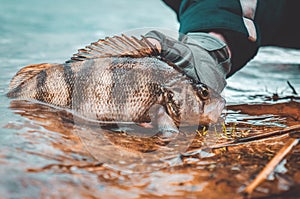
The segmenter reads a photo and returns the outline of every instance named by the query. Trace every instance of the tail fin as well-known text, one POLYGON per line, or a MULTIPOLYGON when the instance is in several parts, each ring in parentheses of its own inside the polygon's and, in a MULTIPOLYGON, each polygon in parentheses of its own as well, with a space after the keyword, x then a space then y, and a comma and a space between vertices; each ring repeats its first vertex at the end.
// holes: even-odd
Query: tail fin
POLYGON ((37 74, 46 69, 54 66, 58 64, 51 64, 43 63, 41 64, 35 64, 27 66, 18 71, 17 73, 12 79, 9 86, 9 91, 7 94, 8 97, 12 97, 14 96, 17 89, 29 80, 37 75, 37 74))

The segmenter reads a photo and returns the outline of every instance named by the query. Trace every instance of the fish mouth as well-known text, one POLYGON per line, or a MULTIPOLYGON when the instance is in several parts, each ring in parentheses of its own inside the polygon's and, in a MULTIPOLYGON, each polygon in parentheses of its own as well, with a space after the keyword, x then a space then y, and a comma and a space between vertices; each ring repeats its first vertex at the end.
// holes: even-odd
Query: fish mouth
POLYGON ((204 106, 204 109, 203 114, 200 120, 200 123, 203 124, 213 124, 217 123, 225 106, 226 102, 225 99, 222 98, 204 106))

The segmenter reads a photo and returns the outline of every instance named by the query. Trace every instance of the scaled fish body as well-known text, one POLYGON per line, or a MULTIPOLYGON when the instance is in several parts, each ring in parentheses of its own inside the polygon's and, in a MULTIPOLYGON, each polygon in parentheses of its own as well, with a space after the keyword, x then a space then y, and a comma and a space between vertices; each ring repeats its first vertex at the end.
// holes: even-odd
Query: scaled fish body
POLYGON ((106 122, 131 122, 140 123, 149 122, 156 117, 158 125, 173 129, 181 124, 206 124, 217 121, 224 106, 224 101, 222 97, 204 84, 194 81, 182 73, 178 67, 160 58, 156 48, 145 38, 139 40, 134 37, 127 37, 123 35, 97 41, 82 49, 64 64, 40 64, 27 66, 20 70, 11 81, 7 97, 21 99, 36 100, 59 107, 69 109, 81 116, 88 119, 106 122))

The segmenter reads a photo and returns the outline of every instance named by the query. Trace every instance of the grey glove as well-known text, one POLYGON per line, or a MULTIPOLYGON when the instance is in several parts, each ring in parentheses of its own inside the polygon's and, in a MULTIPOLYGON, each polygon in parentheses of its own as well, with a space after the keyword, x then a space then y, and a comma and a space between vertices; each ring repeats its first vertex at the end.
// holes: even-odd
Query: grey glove
POLYGON ((226 85, 226 75, 229 73, 231 65, 230 59, 226 45, 224 42, 207 33, 189 33, 181 38, 181 41, 178 41, 161 33, 157 31, 150 31, 144 37, 155 39, 159 41, 161 45, 161 56, 166 59, 172 62, 183 69, 186 74, 187 75, 195 80, 199 81, 206 84, 219 93, 221 93, 226 85))

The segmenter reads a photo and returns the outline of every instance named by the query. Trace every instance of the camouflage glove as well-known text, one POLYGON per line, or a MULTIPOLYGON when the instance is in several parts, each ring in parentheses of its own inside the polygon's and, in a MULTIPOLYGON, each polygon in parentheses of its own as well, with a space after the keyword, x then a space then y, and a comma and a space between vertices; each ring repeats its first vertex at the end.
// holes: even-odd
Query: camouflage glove
POLYGON ((206 84, 212 88, 220 94, 224 88, 226 84, 226 75, 229 73, 231 64, 226 44, 222 41, 207 33, 189 33, 181 38, 181 41, 178 41, 161 33, 157 31, 150 31, 144 37, 155 39, 159 41, 161 45, 161 56, 177 65, 177 66, 181 67, 186 74, 194 79, 206 84))

